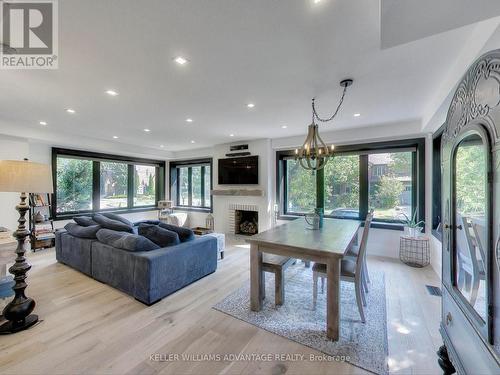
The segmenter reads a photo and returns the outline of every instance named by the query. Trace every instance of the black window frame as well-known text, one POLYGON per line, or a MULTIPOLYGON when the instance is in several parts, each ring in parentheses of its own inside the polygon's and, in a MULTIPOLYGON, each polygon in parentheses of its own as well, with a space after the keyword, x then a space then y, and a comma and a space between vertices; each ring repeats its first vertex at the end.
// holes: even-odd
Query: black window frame
POLYGON ((52 147, 52 163, 53 183, 54 187, 52 213, 55 220, 67 220, 79 216, 102 212, 128 213, 146 211, 157 209, 158 201, 165 199, 165 161, 101 153, 52 147), (93 165, 92 190, 92 210, 83 210, 60 213, 57 212, 57 157, 75 158, 92 161, 93 165), (127 194, 127 207, 122 208, 100 209, 100 162, 111 162, 126 163, 128 167, 127 194), (155 203, 152 205, 134 206, 133 202, 134 194, 134 167, 137 165, 155 166, 155 203))
POLYGON ((188 211, 213 212, 213 196, 209 192, 210 198, 210 207, 202 206, 192 206, 192 168, 194 167, 201 166, 201 200, 203 204, 206 200, 205 191, 205 167, 210 166, 210 186, 209 191, 213 190, 213 180, 214 176, 213 163, 213 158, 203 158, 204 159, 170 161, 169 165, 169 179, 170 183, 169 198, 174 204, 174 209, 188 211), (188 168, 188 205, 180 205, 180 181, 178 177, 178 168, 188 168))
MULTIPOLYGON (((359 154, 360 158, 359 177, 359 188, 360 192, 359 201, 359 219, 363 219, 368 214, 369 204, 369 190, 368 157, 369 153, 379 153, 404 151, 408 149, 414 149, 412 164, 412 203, 412 209, 417 208, 417 221, 425 220, 425 138, 414 138, 401 140, 348 145, 340 145, 335 147, 334 155, 346 155, 359 154)), ((303 216, 305 213, 289 213, 286 211, 287 207, 286 190, 286 169, 285 160, 295 157, 294 150, 282 150, 276 152, 276 200, 279 206, 279 219, 286 220, 292 220, 299 216, 303 216)), ((402 221, 373 218, 372 226, 376 228, 399 230, 403 231, 404 227, 402 221)), ((334 217, 341 219, 348 219, 350 218, 334 217)), ((333 216, 325 215, 325 217, 332 218, 333 216)))
POLYGON ((440 241, 442 241, 442 229, 438 228, 441 223, 442 207, 442 186, 441 163, 441 143, 446 124, 443 124, 437 131, 433 133, 432 146, 432 202, 431 225, 431 234, 440 241))

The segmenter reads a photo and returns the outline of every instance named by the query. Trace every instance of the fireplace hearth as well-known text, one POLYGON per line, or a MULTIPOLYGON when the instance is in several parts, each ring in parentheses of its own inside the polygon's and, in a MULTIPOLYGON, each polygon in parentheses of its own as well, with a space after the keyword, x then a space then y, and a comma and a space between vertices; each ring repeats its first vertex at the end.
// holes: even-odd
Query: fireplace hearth
POLYGON ((235 210, 235 234, 239 234, 246 235, 250 236, 258 233, 258 211, 240 210, 235 210))

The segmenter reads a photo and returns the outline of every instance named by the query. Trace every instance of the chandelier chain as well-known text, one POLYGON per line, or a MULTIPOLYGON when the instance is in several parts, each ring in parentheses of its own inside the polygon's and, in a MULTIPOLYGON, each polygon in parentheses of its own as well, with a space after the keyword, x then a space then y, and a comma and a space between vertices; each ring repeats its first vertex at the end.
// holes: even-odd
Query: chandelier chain
POLYGON ((327 122, 331 121, 335 118, 339 111, 343 103, 344 99, 347 90, 347 86, 348 85, 344 86, 343 92, 339 103, 335 111, 331 117, 327 118, 321 118, 318 114, 315 107, 315 98, 312 99, 313 123, 314 123, 314 119, 316 119, 320 122, 326 123, 327 122))

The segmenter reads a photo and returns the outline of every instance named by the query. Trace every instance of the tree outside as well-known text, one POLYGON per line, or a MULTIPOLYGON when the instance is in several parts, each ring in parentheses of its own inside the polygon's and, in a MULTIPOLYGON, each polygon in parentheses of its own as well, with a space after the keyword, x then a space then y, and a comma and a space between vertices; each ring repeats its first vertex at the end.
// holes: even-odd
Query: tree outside
POLYGON ((79 159, 57 157, 57 211, 61 213, 88 210, 92 210, 92 185, 93 165, 92 161, 79 159))

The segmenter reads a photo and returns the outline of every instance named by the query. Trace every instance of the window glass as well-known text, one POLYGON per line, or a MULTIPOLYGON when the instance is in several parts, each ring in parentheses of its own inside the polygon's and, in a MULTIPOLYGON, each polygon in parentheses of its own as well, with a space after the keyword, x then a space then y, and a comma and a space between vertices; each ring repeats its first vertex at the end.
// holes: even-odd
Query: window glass
POLYGON ((154 166, 134 165, 134 200, 133 204, 137 207, 144 206, 155 205, 156 195, 156 169, 154 166))
POLYGON ((93 162, 89 160, 70 158, 58 156, 56 161, 57 165, 56 180, 57 178, 57 212, 62 213, 92 210, 92 191, 93 185, 92 181, 93 171, 93 162))
POLYGON ((412 218, 412 152, 396 152, 394 153, 385 153, 369 154, 368 159, 369 206, 370 209, 374 209, 374 218, 385 220, 404 220, 405 216, 412 218))
POLYGON ((305 213, 312 212, 316 206, 316 176, 315 172, 309 171, 301 167, 299 162, 292 159, 286 160, 286 197, 287 195, 286 210, 287 213, 305 213))
POLYGON ((192 171, 192 201, 191 205, 195 207, 201 207, 202 205, 202 189, 201 183, 202 185, 201 174, 201 166, 191 167, 192 171))
POLYGON ((125 208, 128 206, 127 196, 128 184, 128 166, 126 163, 112 162, 100 162, 100 209, 125 208))
POLYGON ((184 206, 186 206, 190 203, 188 202, 189 196, 188 175, 188 167, 181 167, 183 168, 178 168, 179 188, 178 197, 178 204, 184 206))
POLYGON ((210 166, 205 166, 204 169, 205 169, 205 173, 204 177, 205 181, 204 186, 205 190, 204 197, 205 198, 204 207, 211 207, 210 191, 211 189, 211 170, 210 166))
POLYGON ((325 215, 346 218, 359 218, 359 155, 350 155, 348 156, 336 156, 327 163, 324 170, 325 180, 325 215))

